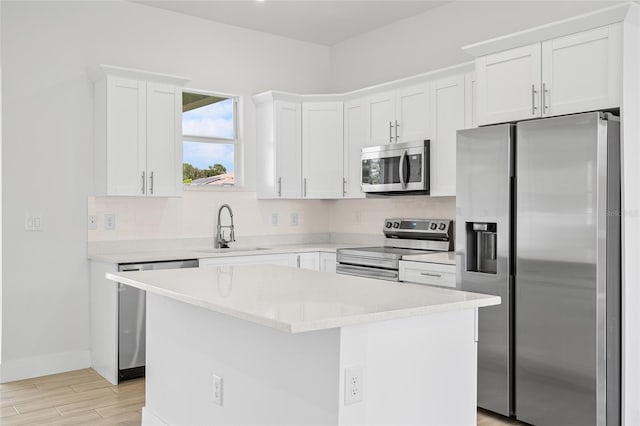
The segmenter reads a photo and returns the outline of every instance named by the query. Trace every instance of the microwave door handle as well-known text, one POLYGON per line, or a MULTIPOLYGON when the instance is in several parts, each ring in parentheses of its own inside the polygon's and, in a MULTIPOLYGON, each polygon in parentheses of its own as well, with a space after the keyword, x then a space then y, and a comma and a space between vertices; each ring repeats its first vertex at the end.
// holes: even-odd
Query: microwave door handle
POLYGON ((404 177, 405 167, 404 168, 406 157, 407 159, 407 152, 408 151, 404 150, 401 156, 399 166, 399 171, 401 187, 404 189, 407 187, 407 182, 406 182, 404 177))

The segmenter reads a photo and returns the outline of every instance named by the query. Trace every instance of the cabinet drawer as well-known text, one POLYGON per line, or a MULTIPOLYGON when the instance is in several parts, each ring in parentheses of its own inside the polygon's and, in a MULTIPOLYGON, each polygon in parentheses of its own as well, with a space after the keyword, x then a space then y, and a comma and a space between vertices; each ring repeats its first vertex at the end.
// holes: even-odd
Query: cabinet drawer
POLYGON ((421 262, 399 261, 399 277, 400 281, 413 283, 433 285, 455 288, 456 284, 456 272, 455 265, 447 265, 421 262))

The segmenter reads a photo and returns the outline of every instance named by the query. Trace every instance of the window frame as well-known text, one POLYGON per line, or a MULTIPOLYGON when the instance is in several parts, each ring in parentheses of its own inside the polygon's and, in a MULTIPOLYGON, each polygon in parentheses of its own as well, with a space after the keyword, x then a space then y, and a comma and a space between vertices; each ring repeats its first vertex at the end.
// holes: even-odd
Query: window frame
MULTIPOLYGON (((232 99, 233 105, 233 128, 234 138, 209 137, 188 135, 181 131, 181 136, 182 148, 184 151, 184 142, 187 141, 207 143, 230 144, 234 144, 234 182, 233 186, 213 185, 194 186, 183 184, 183 190, 190 191, 235 191, 243 189, 241 169, 240 165, 242 148, 241 126, 240 125, 241 118, 239 114, 241 110, 242 97, 238 95, 199 89, 183 88, 181 93, 191 93, 218 97, 232 99)), ((182 163, 184 163, 184 153, 183 158, 182 163)))

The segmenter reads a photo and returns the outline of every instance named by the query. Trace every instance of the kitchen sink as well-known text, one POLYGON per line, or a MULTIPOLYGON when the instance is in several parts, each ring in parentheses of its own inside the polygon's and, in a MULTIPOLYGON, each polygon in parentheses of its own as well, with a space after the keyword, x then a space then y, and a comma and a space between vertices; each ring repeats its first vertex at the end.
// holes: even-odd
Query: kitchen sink
POLYGON ((262 247, 231 247, 229 248, 220 248, 204 249, 194 250, 195 252, 206 253, 224 253, 231 252, 248 251, 252 251, 269 250, 268 248, 262 247))

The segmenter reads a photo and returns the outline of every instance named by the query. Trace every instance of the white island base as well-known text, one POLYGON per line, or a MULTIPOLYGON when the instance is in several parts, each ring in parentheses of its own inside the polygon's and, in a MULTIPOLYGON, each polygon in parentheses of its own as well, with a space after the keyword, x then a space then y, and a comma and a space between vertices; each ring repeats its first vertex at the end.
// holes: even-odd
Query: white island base
POLYGON ((476 352, 474 310, 453 311, 297 334, 290 334, 149 293, 147 316, 146 406, 143 410, 143 425, 473 425, 476 421, 476 352), (362 370, 362 402, 345 405, 345 372, 351 368, 362 370), (222 378, 222 407, 214 403, 213 374, 222 378))
POLYGON ((146 405, 143 409, 142 425, 476 425, 476 317, 478 307, 498 304, 499 298, 417 285, 386 283, 374 280, 277 267, 242 266, 233 271, 233 282, 220 287, 220 273, 200 270, 161 271, 106 274, 109 278, 147 289, 146 405), (351 382, 346 376, 354 374, 359 377, 356 393, 360 392, 362 401, 348 403, 351 382), (214 401, 214 375, 222 379, 221 406, 214 401), (261 276, 259 284, 249 284, 251 274, 261 276), (181 278, 186 284, 169 284, 181 278))

